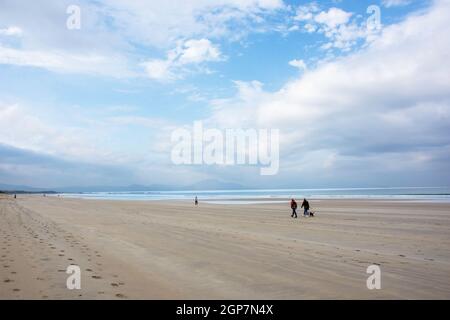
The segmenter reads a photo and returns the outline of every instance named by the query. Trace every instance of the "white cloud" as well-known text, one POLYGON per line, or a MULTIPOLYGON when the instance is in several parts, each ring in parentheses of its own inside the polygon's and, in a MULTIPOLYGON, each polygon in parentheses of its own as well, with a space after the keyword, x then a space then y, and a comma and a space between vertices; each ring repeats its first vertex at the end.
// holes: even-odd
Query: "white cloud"
POLYGON ((149 78, 162 81, 173 80, 177 78, 177 75, 174 74, 171 69, 171 61, 167 60, 157 59, 153 59, 146 62, 142 63, 142 65, 145 69, 146 73, 149 78))
POLYGON ((296 10, 296 14, 294 18, 294 20, 299 21, 307 21, 313 19, 315 13, 319 11, 319 6, 315 3, 313 2, 306 5, 299 6, 296 10))
POLYGON ((411 1, 409 0, 383 0, 382 2, 383 6, 387 7, 388 8, 398 6, 404 6, 410 4, 411 1))
POLYGON ((22 33, 22 29, 16 26, 9 26, 9 27, 1 29, 0 30, 0 37, 1 35, 8 36, 20 36, 22 33))
POLYGON ((327 11, 323 11, 318 14, 314 17, 314 19, 317 23, 324 24, 329 28, 332 29, 338 27, 339 25, 346 24, 349 20, 352 15, 352 13, 344 11, 344 10, 338 8, 332 7, 334 8, 331 8, 327 11))
POLYGON ((310 23, 306 23, 304 27, 305 29, 308 33, 312 33, 316 31, 317 30, 316 26, 310 23))
POLYGON ((211 43, 211 41, 207 39, 191 39, 183 42, 179 42, 178 46, 174 49, 169 51, 166 59, 152 59, 143 63, 143 65, 149 78, 164 81, 172 80, 180 78, 188 71, 187 66, 198 66, 205 62, 218 61, 222 60, 223 58, 219 48, 211 43))
POLYGON ((334 7, 321 11, 316 3, 305 6, 300 6, 297 10, 297 16, 293 19, 304 23, 303 28, 307 33, 316 33, 321 34, 327 39, 328 43, 321 43, 319 47, 329 55, 335 50, 342 52, 349 52, 354 49, 366 45, 375 39, 379 34, 381 28, 368 28, 366 21, 361 21, 360 17, 338 8, 334 7))
POLYGON ((179 56, 179 62, 182 64, 199 63, 207 61, 218 61, 221 57, 220 51, 217 47, 213 46, 211 42, 207 39, 200 39, 198 40, 192 39, 185 42, 179 56))
POLYGON ((289 65, 290 65, 299 69, 299 70, 303 70, 307 69, 307 67, 304 61, 300 59, 301 60, 296 59, 292 59, 294 60, 289 61, 289 65))
POLYGON ((234 81, 237 92, 236 96, 234 97, 223 99, 215 99, 210 102, 214 112, 211 118, 209 121, 212 125, 225 128, 240 127, 242 128, 254 126, 257 114, 257 108, 269 95, 263 91, 263 84, 257 80, 248 82, 242 81, 234 81), (239 118, 235 118, 238 113, 239 118))
POLYGON ((123 58, 119 56, 116 57, 93 54, 76 54, 64 51, 50 51, 28 50, 5 47, 0 44, 0 64, 5 64, 43 68, 56 72, 67 73, 78 73, 116 77, 118 78, 134 76, 127 66, 127 61, 123 58))
POLYGON ((0 104, 0 143, 30 150, 47 154, 54 154, 66 156, 75 156, 79 159, 83 159, 87 155, 99 154, 100 149, 90 147, 87 139, 83 141, 81 131, 68 127, 63 131, 57 129, 35 116, 30 114, 22 107, 16 104, 0 104))

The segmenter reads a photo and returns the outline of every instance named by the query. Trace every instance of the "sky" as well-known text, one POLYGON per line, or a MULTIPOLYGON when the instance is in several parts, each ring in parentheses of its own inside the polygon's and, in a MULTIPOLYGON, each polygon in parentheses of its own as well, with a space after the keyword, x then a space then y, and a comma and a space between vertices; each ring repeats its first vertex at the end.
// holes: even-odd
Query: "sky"
POLYGON ((0 0, 0 183, 51 188, 67 186, 121 186, 135 184, 187 185, 209 179, 237 183, 254 188, 361 187, 397 186, 448 186, 450 177, 450 1, 376 0, 291 1, 285 0, 216 0, 156 1, 120 0, 98 1, 0 0), (179 128, 191 128, 196 120, 209 128, 274 128, 280 131, 279 171, 276 175, 262 176, 256 165, 176 165, 171 161, 172 133, 179 128))

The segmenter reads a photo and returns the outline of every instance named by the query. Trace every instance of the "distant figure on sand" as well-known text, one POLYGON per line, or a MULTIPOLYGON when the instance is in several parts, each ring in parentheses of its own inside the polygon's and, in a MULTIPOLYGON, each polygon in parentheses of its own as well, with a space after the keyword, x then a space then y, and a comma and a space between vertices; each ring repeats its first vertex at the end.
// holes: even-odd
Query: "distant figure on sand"
POLYGON ((14 199, 18 198, 17 197, 15 193, 14 195, 14 199))
POLYGON ((292 214, 291 217, 296 218, 297 218, 297 212, 296 214, 297 205, 296 201, 293 199, 291 199, 291 201, 290 205, 292 210, 292 214))
POLYGON ((196 196, 194 201, 196 206, 198 205, 198 200, 197 196, 196 196))
POLYGON ((304 216, 308 216, 309 214, 309 208, 310 210, 309 202, 305 199, 304 199, 302 204, 301 207, 302 208, 304 208, 304 216))

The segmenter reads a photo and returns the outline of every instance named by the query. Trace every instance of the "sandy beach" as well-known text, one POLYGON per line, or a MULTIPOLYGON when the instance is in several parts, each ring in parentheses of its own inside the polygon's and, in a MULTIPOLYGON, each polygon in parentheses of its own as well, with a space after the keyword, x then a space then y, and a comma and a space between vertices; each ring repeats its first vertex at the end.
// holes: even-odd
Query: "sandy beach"
POLYGON ((15 199, 0 195, 0 299, 336 299, 450 299, 450 203, 436 203, 370 200, 312 200, 311 205, 317 213, 316 217, 291 219, 289 204, 272 204, 232 205, 200 203, 197 208, 190 202, 90 200, 22 195, 15 199), (66 285, 66 269, 71 263, 81 267, 81 290, 67 290, 66 285), (381 290, 368 290, 366 286, 367 266, 378 264, 381 269, 381 290))

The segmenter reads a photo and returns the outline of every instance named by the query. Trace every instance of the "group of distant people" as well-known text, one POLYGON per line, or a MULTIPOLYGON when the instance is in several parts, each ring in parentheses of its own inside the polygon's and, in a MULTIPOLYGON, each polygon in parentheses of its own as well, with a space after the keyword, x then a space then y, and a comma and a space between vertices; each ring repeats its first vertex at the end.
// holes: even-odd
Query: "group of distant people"
MULTIPOLYGON (((304 198, 302 203, 300 207, 304 209, 304 217, 314 217, 314 212, 310 210, 310 205, 308 201, 304 198)), ((297 210, 298 206, 296 201, 292 197, 290 204, 292 211, 291 217, 293 218, 297 218, 297 210)), ((194 201, 195 206, 198 206, 198 198, 199 197, 195 196, 194 201)))
MULTIPOLYGON (((304 209, 304 217, 309 216, 313 217, 314 216, 314 212, 310 211, 310 207, 309 202, 305 199, 304 198, 301 207, 302 208, 304 209)), ((296 211, 298 207, 297 202, 294 200, 296 199, 291 199, 290 205, 292 210, 291 218, 297 218, 297 213, 296 211)))

